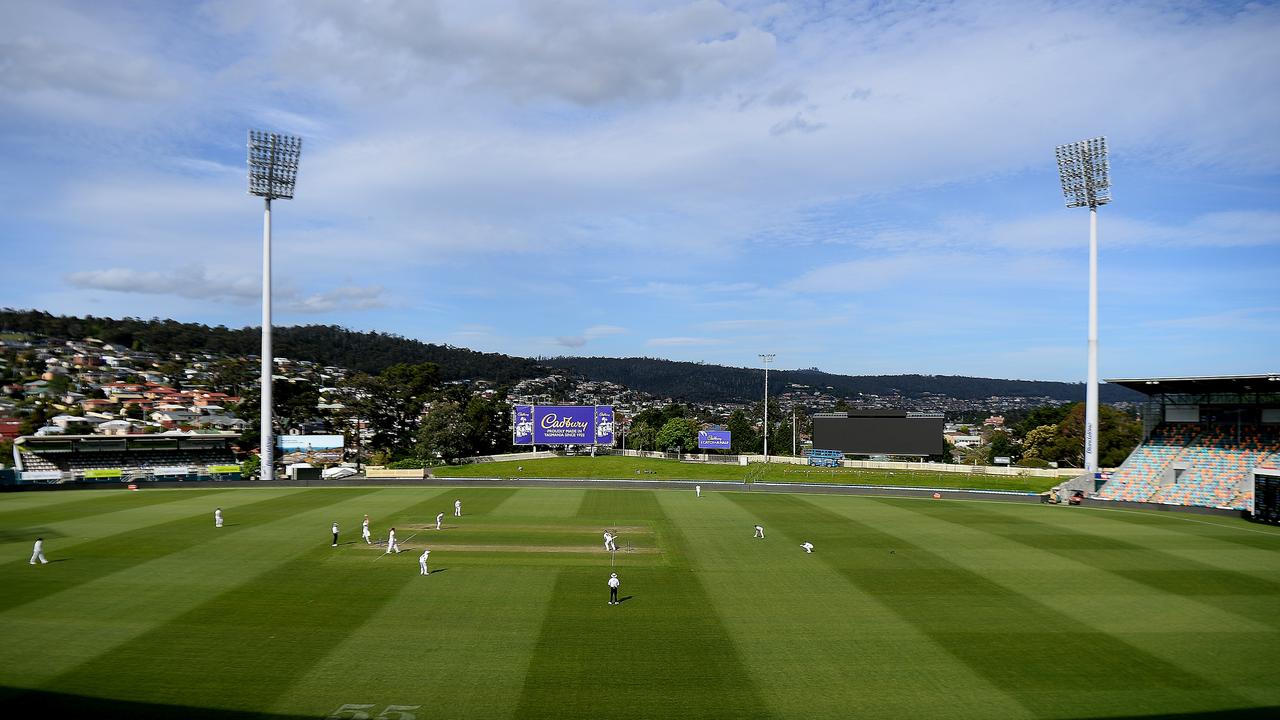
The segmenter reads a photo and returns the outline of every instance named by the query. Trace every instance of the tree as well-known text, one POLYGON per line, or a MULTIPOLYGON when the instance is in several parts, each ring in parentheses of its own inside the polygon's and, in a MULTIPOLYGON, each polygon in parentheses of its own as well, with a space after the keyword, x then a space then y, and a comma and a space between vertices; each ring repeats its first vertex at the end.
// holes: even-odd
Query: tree
POLYGON ((507 404, 496 399, 489 399, 477 394, 470 397, 465 404, 464 418, 467 431, 467 442, 469 454, 478 455, 487 455, 508 452, 513 448, 511 428, 509 424, 510 410, 507 404))
POLYGON ((12 441, 6 438, 0 438, 0 467, 9 467, 12 463, 12 451, 13 445, 12 441))
POLYGON ((686 418, 672 418, 666 422, 658 432, 656 437, 657 447, 662 450, 667 451, 681 450, 688 451, 697 447, 698 424, 693 420, 686 418))
POLYGON ((754 424, 742 409, 736 409, 730 416, 726 427, 731 432, 731 451, 735 454, 744 454, 758 452, 761 444, 759 436, 755 429, 754 424))
POLYGON ((639 423, 633 423, 631 430, 627 436, 629 449, 646 450, 654 450, 657 446, 657 431, 648 423, 641 422, 639 423))
POLYGON ((1016 442, 1009 433, 1003 430, 997 429, 990 432, 988 441, 989 449, 989 453, 993 460, 997 457, 1009 457, 1011 463, 1018 459, 1019 449, 1016 442))
MULTIPOLYGON (((774 455, 791 455, 793 446, 793 432, 792 418, 790 414, 784 414, 780 423, 776 425, 770 440, 770 452, 774 455)), ((797 441, 795 449, 799 450, 797 441)), ((773 416, 771 412, 771 421, 773 416)))
POLYGON ((418 365, 396 364, 377 376, 358 374, 347 383, 344 402, 366 420, 372 432, 371 444, 373 448, 387 451, 396 458, 408 455, 416 442, 424 406, 438 382, 438 370, 434 364, 426 363, 418 365))
POLYGON ((1122 464, 1142 440, 1142 426, 1140 421, 1119 410, 1107 405, 1101 405, 1099 409, 1099 467, 1117 467, 1122 464))
POLYGON ((960 463, 972 465, 988 465, 991 458, 988 446, 972 446, 974 447, 957 448, 960 463))
POLYGON ((434 462, 438 460, 451 464, 468 453, 468 429, 462 408, 455 401, 443 400, 434 403, 422 421, 416 435, 417 441, 414 447, 415 456, 427 462, 434 462))
POLYGON ((1057 424, 1046 424, 1038 426, 1027 432, 1023 441, 1024 458, 1048 460, 1056 441, 1057 433, 1057 424))

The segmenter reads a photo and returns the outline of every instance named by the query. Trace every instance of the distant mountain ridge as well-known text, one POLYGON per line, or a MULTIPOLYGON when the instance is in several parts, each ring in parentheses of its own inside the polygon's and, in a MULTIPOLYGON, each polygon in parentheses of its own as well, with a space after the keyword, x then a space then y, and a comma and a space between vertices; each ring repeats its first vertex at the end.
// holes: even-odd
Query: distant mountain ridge
MULTIPOLYGON (((904 375, 851 376, 826 373, 817 369, 785 370, 770 369, 770 396, 796 389, 791 384, 807 386, 808 392, 817 391, 840 397, 856 397, 859 393, 883 396, 895 394, 915 398, 925 397, 929 393, 964 400, 975 400, 998 396, 1047 397, 1062 401, 1084 401, 1085 384, 1048 381, 1011 380, 960 376, 904 375)), ((572 370, 592 380, 613 382, 654 395, 694 401, 753 401, 762 393, 762 369, 732 367, 646 358, 558 357, 543 359, 547 364, 572 370)), ((1099 388, 1102 402, 1137 401, 1144 396, 1125 388, 1104 384, 1099 388)))
MULTIPOLYGON (((276 356, 309 361, 375 374, 395 363, 436 363, 442 380, 483 379, 504 383, 546 375, 551 369, 530 359, 427 343, 390 334, 375 332, 359 332, 331 325, 273 327, 273 352, 276 356)), ((203 351, 217 354, 247 356, 259 354, 261 347, 261 332, 259 327, 231 328, 158 319, 55 316, 44 311, 0 309, 0 331, 15 331, 67 339, 97 338, 109 343, 158 353, 203 351)))
MULTIPOLYGON (((396 363, 436 363, 442 380, 483 379, 506 384, 546 375, 557 367, 595 381, 609 381, 659 397, 667 397, 693 402, 755 401, 762 389, 762 370, 647 358, 558 357, 538 360, 427 343, 387 333, 354 331, 330 324, 274 327, 273 348, 275 355, 374 373, 396 363)), ((260 350, 260 330, 256 326, 235 329, 162 319, 57 316, 43 311, 2 308, 0 312, 0 331, 13 331, 67 339, 94 337, 113 344, 159 353, 200 351, 228 355, 256 355, 260 350)), ((920 398, 931 392, 963 400, 984 399, 993 396, 1047 397, 1062 401, 1084 400, 1083 383, 992 379, 957 376, 901 375, 853 376, 826 373, 816 369, 770 371, 770 395, 782 394, 794 383, 840 397, 856 397, 859 393, 920 398)), ((1141 399, 1142 395, 1118 386, 1102 385, 1100 395, 1103 402, 1141 399)))

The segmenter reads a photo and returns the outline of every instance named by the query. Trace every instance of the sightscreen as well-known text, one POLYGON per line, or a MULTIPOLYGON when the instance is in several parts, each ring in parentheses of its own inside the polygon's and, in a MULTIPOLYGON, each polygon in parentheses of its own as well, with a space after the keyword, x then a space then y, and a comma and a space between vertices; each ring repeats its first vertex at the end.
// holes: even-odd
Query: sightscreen
POLYGON ((943 417, 916 418, 906 417, 862 417, 830 418, 814 417, 813 447, 828 450, 838 450, 847 454, 864 455, 913 455, 917 456, 940 455, 943 451, 943 417))

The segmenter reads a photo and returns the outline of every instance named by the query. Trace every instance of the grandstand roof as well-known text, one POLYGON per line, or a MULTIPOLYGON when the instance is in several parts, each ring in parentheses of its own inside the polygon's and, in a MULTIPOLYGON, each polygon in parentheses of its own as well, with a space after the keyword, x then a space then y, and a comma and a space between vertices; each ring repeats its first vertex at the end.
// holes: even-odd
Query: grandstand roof
POLYGON ((1171 394, 1185 394, 1234 393, 1239 394, 1280 392, 1280 372, 1255 375, 1170 377, 1161 377, 1118 379, 1105 379, 1106 383, 1119 385, 1146 395, 1171 394))

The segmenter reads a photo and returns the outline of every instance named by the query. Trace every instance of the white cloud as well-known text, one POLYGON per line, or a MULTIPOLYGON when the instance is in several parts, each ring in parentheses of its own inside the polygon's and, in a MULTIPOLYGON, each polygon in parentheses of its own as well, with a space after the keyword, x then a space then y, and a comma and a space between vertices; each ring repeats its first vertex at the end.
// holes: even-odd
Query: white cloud
MULTIPOLYGON (((103 290, 112 292, 181 297, 216 302, 251 303, 261 301, 261 278, 237 276, 234 272, 210 271, 201 265, 180 268, 145 271, 121 268, 72 272, 66 276, 67 283, 73 287, 86 290, 103 290)), ((287 285, 273 289, 273 298, 281 311, 307 314, 377 309, 388 306, 381 286, 366 287, 344 286, 304 296, 295 289, 287 285)))
POLYGON ((200 265, 162 271, 158 270, 143 271, 125 268, 117 268, 72 272, 66 276, 66 280, 71 286, 83 289, 104 290, 114 292, 173 296, 220 301, 247 302, 261 297, 260 279, 229 277, 210 277, 205 268, 200 265))

